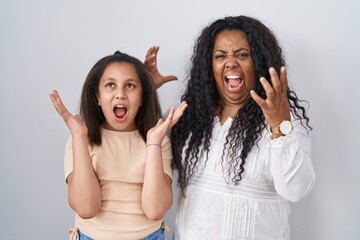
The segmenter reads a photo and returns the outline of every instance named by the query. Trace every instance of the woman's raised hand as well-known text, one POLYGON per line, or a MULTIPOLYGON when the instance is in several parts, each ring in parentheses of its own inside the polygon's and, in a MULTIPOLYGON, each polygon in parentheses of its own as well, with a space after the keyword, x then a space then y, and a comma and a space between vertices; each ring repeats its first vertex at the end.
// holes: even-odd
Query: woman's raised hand
POLYGON ((287 79, 287 74, 286 69, 283 65, 280 70, 280 79, 275 69, 271 67, 269 70, 272 82, 272 86, 264 77, 260 77, 260 81, 265 90, 266 94, 266 99, 262 99, 254 90, 251 91, 251 95, 254 100, 261 108, 266 120, 271 127, 275 127, 279 125, 283 120, 290 120, 290 106, 288 101, 287 90, 288 86, 287 79))
POLYGON ((148 49, 145 59, 144 64, 151 74, 156 88, 158 88, 165 83, 170 81, 177 80, 177 77, 173 75, 163 76, 159 73, 157 66, 157 54, 159 50, 159 46, 153 46, 148 49))

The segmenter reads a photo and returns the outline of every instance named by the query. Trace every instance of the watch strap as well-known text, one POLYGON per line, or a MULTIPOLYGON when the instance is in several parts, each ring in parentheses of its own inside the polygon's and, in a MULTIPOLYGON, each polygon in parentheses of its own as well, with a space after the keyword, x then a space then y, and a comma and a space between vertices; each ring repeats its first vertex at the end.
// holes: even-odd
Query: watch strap
POLYGON ((280 130, 280 125, 279 125, 275 127, 270 127, 270 129, 271 133, 275 134, 280 135, 282 134, 280 130))
POLYGON ((278 126, 274 127, 270 127, 271 132, 274 134, 281 135, 285 135, 290 134, 293 128, 292 122, 288 120, 283 120, 278 126))

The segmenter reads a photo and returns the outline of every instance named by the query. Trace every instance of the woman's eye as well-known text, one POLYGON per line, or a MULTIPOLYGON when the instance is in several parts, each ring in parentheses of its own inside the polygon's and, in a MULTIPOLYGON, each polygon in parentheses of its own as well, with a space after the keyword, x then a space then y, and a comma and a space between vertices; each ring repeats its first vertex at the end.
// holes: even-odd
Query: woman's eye
POLYGON ((217 59, 221 59, 225 58, 225 55, 215 55, 214 58, 217 59))
POLYGON ((239 53, 236 55, 240 58, 244 58, 249 56, 249 54, 247 53, 239 53))

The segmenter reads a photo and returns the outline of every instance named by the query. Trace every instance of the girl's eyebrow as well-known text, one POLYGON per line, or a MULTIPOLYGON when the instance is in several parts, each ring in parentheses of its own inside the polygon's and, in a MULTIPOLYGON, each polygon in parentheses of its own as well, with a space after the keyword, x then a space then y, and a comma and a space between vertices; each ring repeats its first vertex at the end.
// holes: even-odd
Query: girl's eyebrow
POLYGON ((126 82, 137 82, 135 83, 140 82, 141 82, 140 79, 133 78, 129 78, 124 81, 126 82))
MULTIPOLYGON (((128 78, 123 81, 125 82, 139 82, 141 81, 135 78, 128 78)), ((107 77, 109 78, 105 78, 104 81, 117 81, 117 79, 112 77, 107 77)))
POLYGON ((107 77, 109 78, 104 78, 104 81, 115 81, 116 79, 112 77, 107 77))

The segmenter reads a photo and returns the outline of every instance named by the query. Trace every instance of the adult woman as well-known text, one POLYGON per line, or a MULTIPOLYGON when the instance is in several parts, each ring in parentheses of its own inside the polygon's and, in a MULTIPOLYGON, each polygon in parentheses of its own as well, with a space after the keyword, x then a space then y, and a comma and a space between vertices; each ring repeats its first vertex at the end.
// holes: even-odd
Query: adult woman
MULTIPOLYGON (((288 217, 290 213, 288 201, 297 201, 306 196, 311 189, 315 180, 315 176, 310 156, 311 146, 309 119, 295 92, 289 89, 282 50, 272 32, 258 20, 244 16, 221 18, 204 28, 195 44, 190 73, 186 89, 182 99, 189 103, 186 112, 172 130, 171 137, 174 160, 174 167, 179 173, 179 184, 181 191, 179 198, 176 220, 175 239, 274 239, 278 240, 290 238, 288 217)), ((153 73, 158 73, 156 66, 156 52, 149 51, 145 62, 153 73)))

